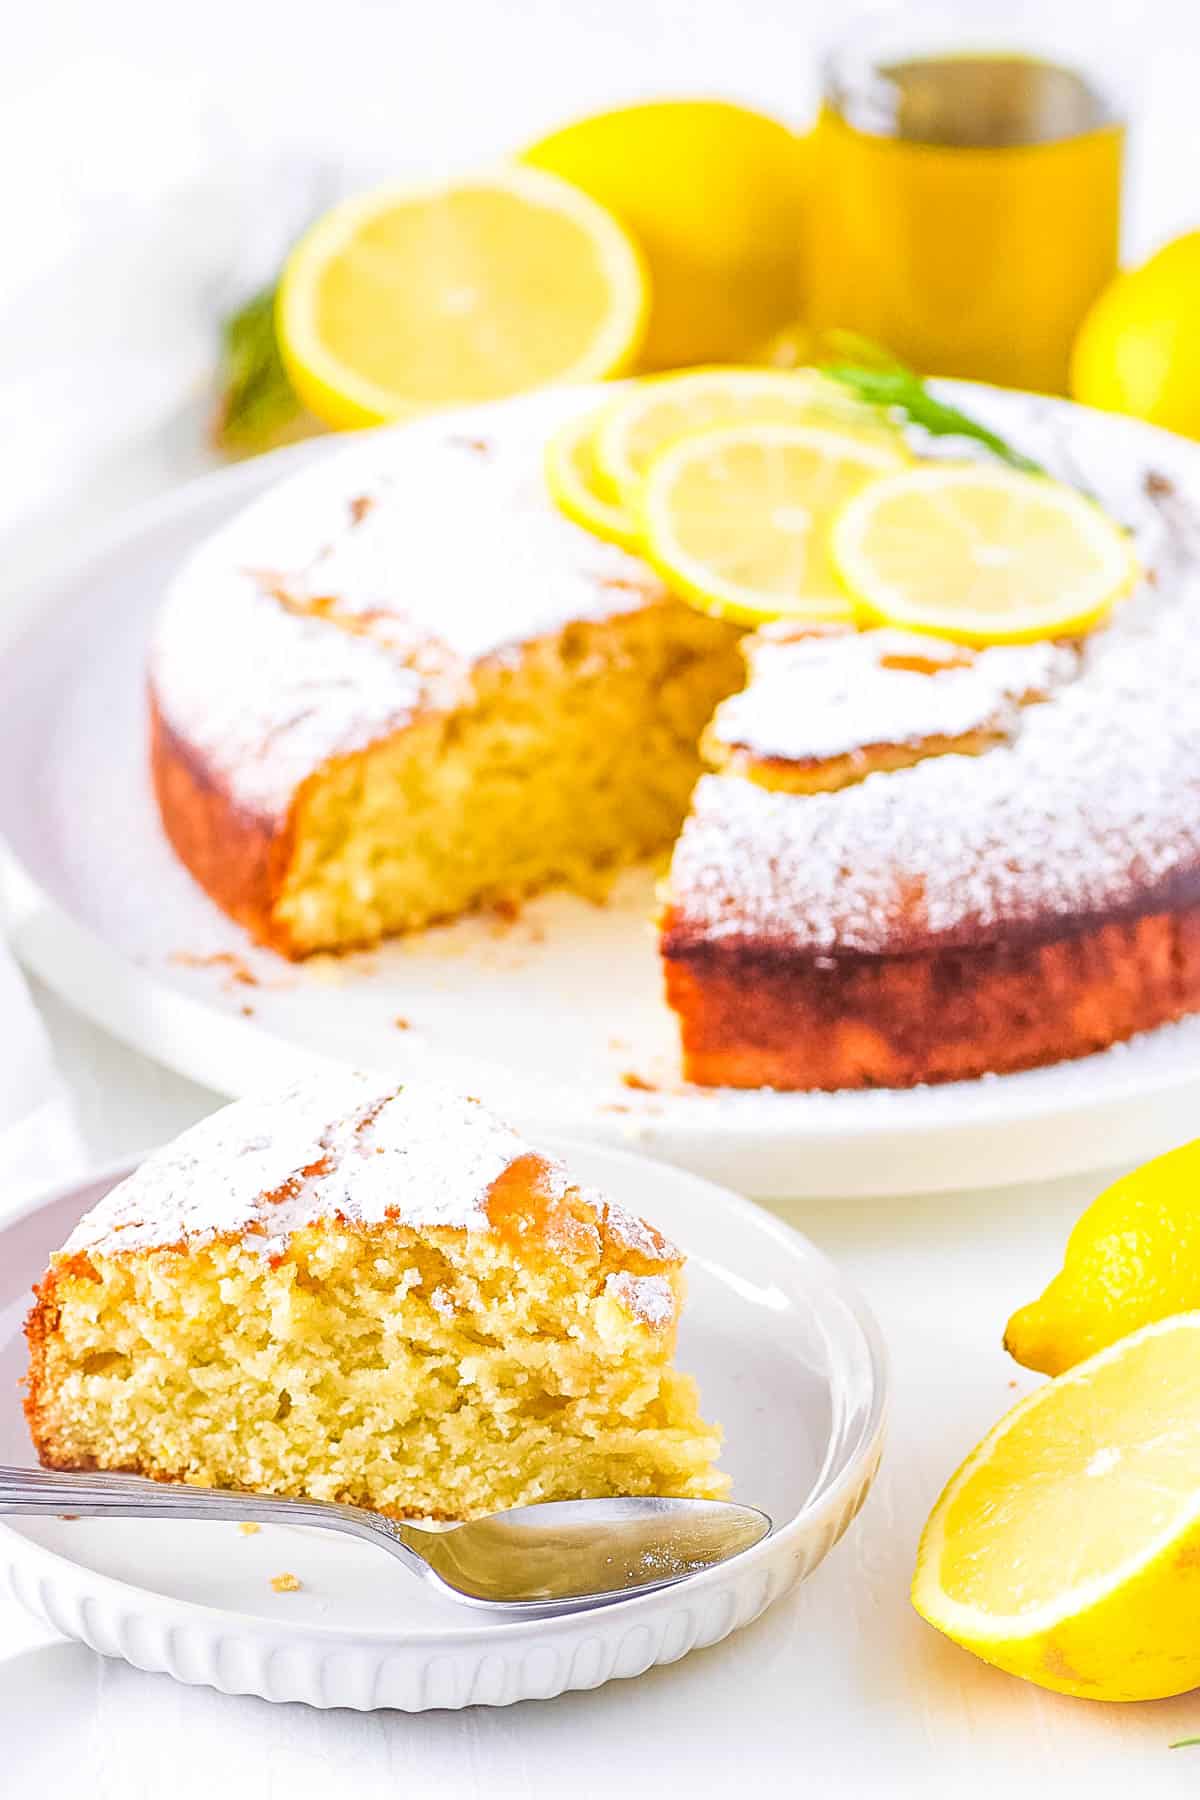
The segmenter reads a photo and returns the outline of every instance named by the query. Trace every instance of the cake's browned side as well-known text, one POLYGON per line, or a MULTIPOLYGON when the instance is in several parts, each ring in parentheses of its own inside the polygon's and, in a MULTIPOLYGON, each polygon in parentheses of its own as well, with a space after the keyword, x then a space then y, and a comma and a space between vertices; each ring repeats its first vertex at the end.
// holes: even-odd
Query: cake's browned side
POLYGON ((59 1327, 59 1310, 56 1292, 59 1280, 69 1272, 85 1277, 95 1273, 85 1255, 67 1259, 52 1267, 33 1290, 35 1303, 26 1319, 25 1330, 30 1358, 25 1384, 24 1408, 32 1441, 42 1465, 52 1468, 69 1468, 73 1466, 57 1447, 52 1394, 47 1370, 48 1347, 59 1327))
POLYGON ((672 943, 672 919, 665 921, 664 959, 667 999, 680 1019, 685 1077, 698 1085, 799 1090, 905 1087, 1029 1069, 1087 1055, 1200 1009, 1200 904, 1172 911, 1103 921, 1042 942, 1012 941, 891 956, 786 954, 710 942, 672 943))
POLYGON ((149 694, 150 759, 152 781, 164 830, 180 860, 209 896, 258 940, 287 955, 293 953, 273 914, 291 853, 292 829, 254 816, 233 801, 224 782, 171 728, 163 716, 151 686, 149 694))

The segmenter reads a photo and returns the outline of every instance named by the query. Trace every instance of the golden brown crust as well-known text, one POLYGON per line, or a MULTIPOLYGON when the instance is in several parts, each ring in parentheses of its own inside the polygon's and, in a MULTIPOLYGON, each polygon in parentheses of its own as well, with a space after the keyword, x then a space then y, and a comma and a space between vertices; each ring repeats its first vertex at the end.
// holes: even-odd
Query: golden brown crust
POLYGON ((151 686, 149 692, 150 762, 153 785, 164 830, 177 855, 200 886, 224 910, 245 927, 257 941, 291 957, 297 954, 274 915, 292 850, 292 826, 258 818, 236 804, 222 780, 167 724, 151 686))
POLYGON ((714 769, 747 779, 768 790, 798 795, 834 792, 865 779, 871 774, 910 768, 931 757, 950 754, 977 756, 1004 740, 999 733, 978 731, 949 737, 932 734, 912 745, 879 743, 863 745, 852 752, 832 757, 780 757, 763 755, 743 744, 721 744, 710 731, 702 742, 703 754, 714 769))
POLYGON ((882 1086, 900 1088, 1032 1068, 1090 1054, 1200 1008, 1200 903, 1174 911, 1105 921, 1035 943, 1010 941, 892 956, 778 954, 709 943, 671 944, 671 919, 665 921, 664 956, 667 997, 680 1019, 685 1077, 701 1086, 825 1090, 882 1086))
POLYGON ((24 1409, 32 1440, 40 1460, 47 1467, 61 1466, 53 1461, 53 1430, 47 1403, 47 1345, 59 1325, 59 1312, 55 1292, 58 1278, 66 1264, 49 1270, 40 1284, 34 1287, 35 1303, 26 1320, 25 1333, 31 1358, 25 1384, 24 1409))

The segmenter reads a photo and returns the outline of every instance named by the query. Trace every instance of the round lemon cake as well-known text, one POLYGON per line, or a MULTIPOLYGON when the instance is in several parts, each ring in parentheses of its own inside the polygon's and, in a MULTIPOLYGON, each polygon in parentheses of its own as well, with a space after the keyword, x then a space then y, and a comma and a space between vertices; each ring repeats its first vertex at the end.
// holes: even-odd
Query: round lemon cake
POLYGON ((597 401, 595 390, 494 407, 470 426, 437 420, 378 434, 292 477, 202 547, 175 580, 161 618, 150 663, 151 762, 164 827, 181 858, 214 899, 259 939, 291 956, 350 948, 558 883, 594 894, 620 864, 675 845, 662 905, 661 947, 667 997, 680 1019, 683 1077, 700 1085, 830 1089, 963 1079, 1079 1057, 1200 1008, 1200 540, 1185 491, 1149 466, 1156 444, 1177 471, 1181 452, 1153 434, 1010 395, 1014 434, 1052 465, 1074 431, 1103 444, 1110 514, 1140 527, 1148 579, 1085 639, 972 649, 889 627, 862 632, 768 628, 751 637, 674 599, 644 561, 570 523, 548 498, 543 462, 553 432, 597 401))

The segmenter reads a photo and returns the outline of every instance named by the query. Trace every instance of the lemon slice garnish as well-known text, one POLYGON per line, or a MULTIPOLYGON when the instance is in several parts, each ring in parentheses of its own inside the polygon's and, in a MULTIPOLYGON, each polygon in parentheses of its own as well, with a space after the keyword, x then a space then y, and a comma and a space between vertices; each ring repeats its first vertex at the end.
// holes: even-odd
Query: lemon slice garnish
POLYGON ((864 441, 898 447, 903 443, 899 431, 816 370, 777 371, 715 367, 644 379, 617 400, 597 428, 593 451, 600 483, 611 498, 620 498, 629 509, 636 509, 642 484, 652 461, 674 442, 709 429, 746 423, 815 425, 863 437, 864 441))
POLYGON ((554 502, 566 516, 598 537, 631 550, 639 548, 640 538, 637 521, 620 503, 607 498, 598 485, 592 445, 595 427, 601 412, 591 411, 571 420, 552 437, 546 449, 545 470, 547 485, 554 502))
POLYGON ((834 524, 831 540, 834 564, 862 622, 893 624, 977 645, 1020 642, 1079 634, 1098 624, 1137 581, 1139 571, 1128 535, 1088 497, 1047 477, 973 463, 935 465, 896 474, 852 498, 834 524))
POLYGON ((937 1502, 922 1539, 913 1589, 914 1606, 929 1622, 986 1661, 1048 1688, 1101 1700, 1136 1700, 1180 1693, 1200 1685, 1200 1639, 1195 1626, 1200 1544, 1200 1314, 1193 1312, 1145 1327, 1043 1386, 1009 1412, 966 1460, 937 1502))
POLYGON ((314 225, 288 258, 278 300, 277 325, 284 362, 300 397, 313 413, 335 427, 368 425, 422 411, 489 400, 543 386, 604 378, 625 369, 636 353, 647 317, 647 285, 640 257, 627 233, 605 209, 563 180, 532 168, 512 167, 428 188, 382 188, 341 204, 314 225))
POLYGON ((749 626, 780 617, 817 620, 849 620, 853 614, 828 557, 829 525, 847 499, 869 483, 904 465, 903 451, 892 445, 810 425, 756 423, 715 429, 680 440, 652 461, 640 498, 644 551, 672 589, 702 610, 749 626))

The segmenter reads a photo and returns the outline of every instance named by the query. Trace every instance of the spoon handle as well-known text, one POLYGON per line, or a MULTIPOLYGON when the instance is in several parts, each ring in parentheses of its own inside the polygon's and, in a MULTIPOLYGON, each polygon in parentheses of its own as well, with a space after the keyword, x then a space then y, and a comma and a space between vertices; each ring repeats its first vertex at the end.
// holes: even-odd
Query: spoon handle
POLYGON ((374 1517, 352 1506, 163 1482, 132 1475, 97 1472, 73 1472, 0 1466, 0 1514, 7 1516, 172 1517, 322 1526, 376 1539, 379 1535, 374 1517))

